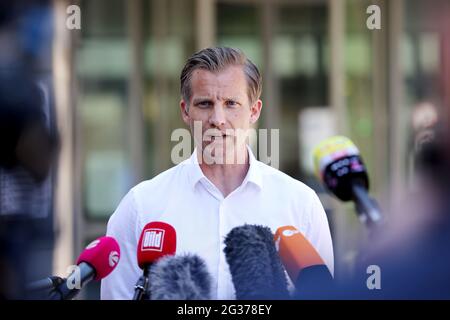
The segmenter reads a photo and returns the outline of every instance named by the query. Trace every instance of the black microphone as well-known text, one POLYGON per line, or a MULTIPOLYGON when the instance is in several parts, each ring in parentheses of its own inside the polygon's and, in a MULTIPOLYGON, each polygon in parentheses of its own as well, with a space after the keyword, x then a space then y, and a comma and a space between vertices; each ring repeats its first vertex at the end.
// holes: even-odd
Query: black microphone
POLYGON ((49 300, 69 300, 74 298, 79 292, 83 286, 92 280, 95 276, 95 269, 88 264, 83 262, 76 266, 77 270, 73 272, 56 287, 49 295, 49 300))
POLYGON ((287 282, 283 266, 278 255, 271 230, 267 227, 247 224, 243 226, 233 228, 225 238, 225 247, 224 251, 226 259, 229 265, 233 283, 236 290, 236 299, 241 300, 278 299, 289 299, 289 294, 287 288, 287 282))
POLYGON ((314 150, 313 154, 316 173, 327 188, 338 198, 343 201, 354 201, 357 212, 361 221, 369 226, 374 226, 382 223, 382 217, 380 209, 375 200, 368 195, 369 185, 369 180, 364 163, 356 146, 347 138, 343 136, 336 136, 325 140, 318 144, 314 150))
POLYGON ((64 282, 64 279, 60 277, 56 276, 51 276, 44 279, 38 280, 30 283, 26 286, 26 290, 29 292, 41 291, 55 289, 56 287, 64 282))
POLYGON ((206 263, 198 255, 189 254, 176 256, 166 256, 162 258, 157 262, 151 266, 149 278, 150 282, 149 289, 147 293, 151 300, 211 300, 211 276, 207 269, 206 263))

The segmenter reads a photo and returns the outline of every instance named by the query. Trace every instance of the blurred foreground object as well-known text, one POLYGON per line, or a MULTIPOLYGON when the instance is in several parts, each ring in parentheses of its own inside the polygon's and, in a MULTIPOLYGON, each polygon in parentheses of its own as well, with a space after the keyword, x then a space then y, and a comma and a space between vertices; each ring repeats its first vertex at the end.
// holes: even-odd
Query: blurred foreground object
POLYGON ((33 273, 28 261, 33 253, 34 244, 39 243, 40 232, 46 232, 45 219, 49 217, 52 205, 51 181, 49 181, 49 174, 57 152, 57 139, 48 128, 45 114, 42 108, 44 102, 42 92, 36 83, 24 77, 14 76, 0 77, 0 259, 1 285, 0 292, 3 298, 23 298, 23 284, 33 273))
POLYGON ((390 220, 370 243, 362 249, 363 255, 355 273, 356 278, 342 287, 338 298, 367 299, 450 299, 450 253, 447 246, 450 241, 450 175, 449 138, 445 133, 447 129, 438 124, 432 128, 433 132, 432 138, 424 140, 416 150, 415 159, 416 188, 403 199, 399 199, 390 220), (366 269, 370 266, 376 266, 380 273, 380 288, 370 290, 367 283, 369 276, 366 269))

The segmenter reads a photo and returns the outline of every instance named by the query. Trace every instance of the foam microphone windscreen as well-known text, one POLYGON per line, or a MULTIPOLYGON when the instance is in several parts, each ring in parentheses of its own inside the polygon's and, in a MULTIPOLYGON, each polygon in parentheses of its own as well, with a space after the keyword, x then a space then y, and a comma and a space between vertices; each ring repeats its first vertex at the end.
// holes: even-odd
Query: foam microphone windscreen
POLYGON ((225 239, 225 247, 224 251, 226 259, 229 265, 233 283, 236 290, 236 298, 239 300, 262 299, 284 299, 289 297, 287 289, 287 283, 282 264, 276 252, 273 236, 269 228, 261 226, 249 225, 245 225, 231 229, 225 239))
POLYGON ((199 256, 192 254, 186 254, 178 256, 167 256, 162 258, 151 267, 150 272, 149 281, 150 285, 148 294, 151 300, 207 300, 211 299, 211 289, 212 281, 205 262, 199 256))
POLYGON ((120 249, 119 245, 115 239, 111 237, 107 236, 103 236, 91 242, 80 255, 77 260, 77 265, 84 262, 90 265, 95 271, 95 276, 94 280, 100 280, 110 274, 114 269, 117 265, 120 259, 120 249))
POLYGON ((138 265, 142 269, 166 255, 173 255, 176 251, 176 231, 171 225, 164 222, 149 222, 144 228, 142 232, 138 243, 137 254, 138 265))

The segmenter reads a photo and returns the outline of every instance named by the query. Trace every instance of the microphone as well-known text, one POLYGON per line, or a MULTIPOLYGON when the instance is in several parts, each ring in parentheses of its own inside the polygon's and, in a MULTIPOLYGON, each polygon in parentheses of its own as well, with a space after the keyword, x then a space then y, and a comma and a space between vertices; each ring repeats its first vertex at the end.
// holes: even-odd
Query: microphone
POLYGON ((332 293, 333 288, 333 278, 331 274, 323 260, 315 249, 311 244, 302 234, 299 230, 292 226, 285 226, 277 229, 274 239, 281 260, 286 270, 296 289, 294 296, 299 299, 323 297, 324 292, 332 293))
POLYGON ((92 280, 101 280, 110 274, 116 267, 120 259, 120 248, 117 242, 113 237, 105 236, 97 239, 90 243, 80 255, 77 260, 77 266, 73 273, 66 278, 50 293, 49 298, 51 300, 65 300, 74 298, 83 286, 92 280))
POLYGON ((138 280, 135 286, 135 291, 133 300, 143 300, 148 293, 149 273, 151 265, 161 258, 167 255, 174 255, 176 251, 176 233, 174 228, 169 224, 162 222, 150 222, 144 227, 139 240, 137 251, 137 261, 140 268, 143 269, 143 275, 138 280))
POLYGON ((38 280, 28 284, 26 288, 27 292, 39 291, 46 290, 54 289, 55 288, 60 284, 64 282, 64 279, 60 277, 56 276, 51 276, 44 279, 38 280))
POLYGON ((212 281, 205 262, 199 256, 191 254, 186 254, 179 256, 166 256, 162 258, 151 267, 150 272, 150 295, 151 300, 211 300, 211 285, 212 281))
POLYGON ((367 172, 358 149, 347 137, 341 136, 334 136, 319 143, 315 148, 313 152, 314 162, 316 174, 330 191, 338 198, 343 201, 348 201, 353 200, 360 219, 361 221, 369 226, 377 225, 382 222, 382 216, 378 205, 373 198, 368 195, 369 183, 367 172))
POLYGON ((224 251, 226 259, 229 265, 233 283, 236 290, 236 299, 241 300, 278 299, 286 299, 290 297, 287 288, 287 282, 283 266, 277 253, 273 239, 273 235, 268 227, 259 226, 247 224, 243 226, 233 228, 225 238, 225 246, 224 251))

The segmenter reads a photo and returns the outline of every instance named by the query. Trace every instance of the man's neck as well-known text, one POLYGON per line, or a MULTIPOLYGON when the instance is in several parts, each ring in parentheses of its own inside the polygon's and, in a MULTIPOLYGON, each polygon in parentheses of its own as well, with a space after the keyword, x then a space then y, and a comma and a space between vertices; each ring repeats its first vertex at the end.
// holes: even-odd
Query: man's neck
POLYGON ((249 157, 248 152, 246 149, 245 152, 246 158, 244 164, 214 164, 210 165, 204 162, 201 154, 197 154, 198 159, 202 159, 202 161, 199 160, 199 164, 202 171, 205 176, 220 190, 224 197, 226 197, 232 192, 240 186, 244 180, 248 172, 249 168, 249 157))

